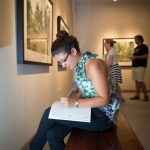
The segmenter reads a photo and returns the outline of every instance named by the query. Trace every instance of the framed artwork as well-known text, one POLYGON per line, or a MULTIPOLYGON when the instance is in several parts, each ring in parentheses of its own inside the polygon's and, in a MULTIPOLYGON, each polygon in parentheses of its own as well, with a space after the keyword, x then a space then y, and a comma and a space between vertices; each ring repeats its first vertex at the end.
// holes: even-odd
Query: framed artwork
POLYGON ((51 1, 52 0, 17 0, 17 55, 18 63, 32 64, 51 65, 52 65, 52 59, 51 52, 50 48, 52 43, 52 37, 53 33, 52 29, 53 17, 53 5, 51 1))
MULTIPOLYGON (((63 30, 69 33, 69 28, 68 27, 60 15, 59 17, 58 15, 57 20, 57 32, 61 31, 62 30, 63 30)), ((57 66, 58 64, 58 71, 65 71, 68 69, 61 67, 63 66, 58 63, 57 66)))
POLYGON ((58 16, 57 19, 57 32, 61 31, 62 30, 63 30, 69 33, 69 28, 68 27, 61 16, 58 16))
MULTIPOLYGON (((135 48, 135 45, 134 38, 108 38, 109 39, 114 39, 112 40, 117 42, 115 43, 114 44, 114 48, 116 49, 118 60, 119 65, 122 67, 130 67, 132 62, 131 63, 131 59, 128 58, 131 56, 132 56, 134 48, 135 48)), ((103 52, 104 56, 106 53, 106 49, 105 51, 104 45, 105 41, 107 38, 104 38, 103 41, 103 52)))

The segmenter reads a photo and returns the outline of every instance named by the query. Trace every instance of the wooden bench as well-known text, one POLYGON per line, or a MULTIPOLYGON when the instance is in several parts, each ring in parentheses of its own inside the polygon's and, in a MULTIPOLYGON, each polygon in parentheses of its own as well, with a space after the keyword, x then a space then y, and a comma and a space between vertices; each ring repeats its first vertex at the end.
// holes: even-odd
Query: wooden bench
POLYGON ((98 132, 92 132, 75 129, 72 131, 66 144, 66 146, 65 150, 144 150, 143 146, 142 146, 132 129, 128 122, 124 116, 122 112, 119 112, 117 124, 117 126, 113 128, 106 131, 98 132))

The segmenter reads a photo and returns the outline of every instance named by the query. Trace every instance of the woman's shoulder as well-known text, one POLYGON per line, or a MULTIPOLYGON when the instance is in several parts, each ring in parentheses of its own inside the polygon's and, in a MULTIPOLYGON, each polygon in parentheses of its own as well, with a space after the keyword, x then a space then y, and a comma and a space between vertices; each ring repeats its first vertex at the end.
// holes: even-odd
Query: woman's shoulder
POLYGON ((114 47, 110 49, 110 54, 114 54, 113 55, 116 53, 116 49, 114 47))
POLYGON ((100 76, 100 73, 106 73, 107 71, 106 65, 103 60, 96 58, 92 58, 88 59, 88 60, 86 64, 86 73, 88 78, 91 79, 93 75, 98 75, 99 74, 100 76))
POLYGON ((90 58, 88 59, 86 64, 91 66, 94 65, 99 64, 103 64, 105 62, 101 59, 97 58, 90 58))
POLYGON ((103 60, 102 59, 94 58, 89 58, 86 63, 86 68, 87 68, 91 70, 95 69, 99 69, 103 67, 105 68, 106 66, 103 60))

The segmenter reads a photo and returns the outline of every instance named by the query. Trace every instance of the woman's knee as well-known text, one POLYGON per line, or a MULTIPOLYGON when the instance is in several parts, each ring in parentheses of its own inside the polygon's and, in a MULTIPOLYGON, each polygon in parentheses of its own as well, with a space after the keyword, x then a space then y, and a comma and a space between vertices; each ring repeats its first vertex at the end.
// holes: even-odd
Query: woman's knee
POLYGON ((49 107, 44 111, 43 116, 46 116, 46 118, 49 114, 51 107, 49 107))
POLYGON ((63 131, 65 130, 61 130, 61 126, 58 130, 58 127, 54 128, 56 127, 52 127, 52 128, 48 130, 47 135, 48 142, 49 141, 54 141, 59 140, 59 141, 63 139, 66 135, 68 132, 68 130, 63 131))

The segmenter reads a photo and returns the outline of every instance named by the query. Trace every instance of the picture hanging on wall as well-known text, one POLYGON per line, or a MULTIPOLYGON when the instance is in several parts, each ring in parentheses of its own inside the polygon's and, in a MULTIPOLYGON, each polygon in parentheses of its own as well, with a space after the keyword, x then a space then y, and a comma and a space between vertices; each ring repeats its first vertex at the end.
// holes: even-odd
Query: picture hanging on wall
POLYGON ((117 52, 118 62, 121 67, 130 67, 131 65, 131 59, 128 57, 132 56, 134 48, 135 48, 135 45, 134 38, 104 38, 103 41, 103 52, 104 56, 106 53, 106 49, 105 51, 104 44, 106 39, 114 39, 112 40, 117 42, 115 43, 114 44, 114 48, 115 48, 117 52))
POLYGON ((18 63, 32 64, 51 65, 52 65, 52 59, 51 52, 50 48, 52 43, 52 37, 53 33, 52 29, 53 17, 53 5, 51 1, 49 0, 17 0, 17 53, 18 63))
MULTIPOLYGON (((58 16, 57 19, 57 32, 61 31, 62 30, 63 30, 69 33, 69 29, 65 22, 64 21, 61 16, 58 16)), ((57 63, 58 67, 58 71, 65 71, 68 69, 64 68, 63 67, 61 64, 57 63)))

